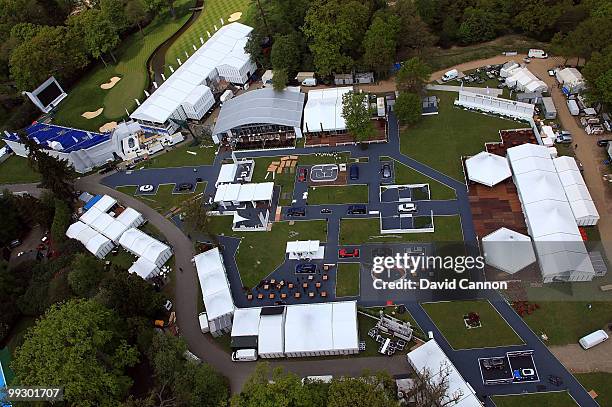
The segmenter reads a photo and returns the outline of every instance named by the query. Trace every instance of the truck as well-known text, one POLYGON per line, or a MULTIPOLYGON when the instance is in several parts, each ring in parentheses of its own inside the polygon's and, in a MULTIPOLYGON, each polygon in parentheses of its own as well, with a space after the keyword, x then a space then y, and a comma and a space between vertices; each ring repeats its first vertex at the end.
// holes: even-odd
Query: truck
POLYGON ((222 104, 229 100, 233 98, 234 94, 232 90, 228 89, 221 95, 220 100, 221 104, 222 104))
POLYGON ((235 362, 241 362, 256 361, 258 357, 257 350, 253 349, 241 349, 234 351, 231 356, 231 360, 235 362))
POLYGON ((547 53, 543 50, 539 49, 529 49, 528 54, 528 58, 543 59, 548 58, 548 57, 547 53))
POLYGON ((301 81, 301 85, 304 86, 309 87, 313 87, 317 85, 317 82, 316 78, 305 78, 305 79, 301 81))
POLYGON ((198 317, 201 331, 202 333, 206 333, 209 332, 209 326, 206 312, 201 312, 198 317))
POLYGON ((459 73, 457 69, 453 69, 449 71, 448 71, 442 76, 442 80, 443 82, 447 82, 456 79, 459 75, 459 73))
POLYGON ((567 105, 571 115, 576 116, 577 116, 580 114, 580 110, 576 100, 572 99, 568 99, 570 100, 567 100, 567 105))
POLYGON ((605 341, 609 338, 608 334, 603 330, 598 330, 585 336, 579 340, 579 344, 586 350, 587 350, 605 341))

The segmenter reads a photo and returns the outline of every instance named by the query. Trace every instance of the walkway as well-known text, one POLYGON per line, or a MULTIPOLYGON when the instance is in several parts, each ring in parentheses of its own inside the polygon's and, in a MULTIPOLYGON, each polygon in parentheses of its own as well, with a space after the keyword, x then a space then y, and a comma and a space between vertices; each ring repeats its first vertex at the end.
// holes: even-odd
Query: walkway
POLYGON ((586 351, 578 344, 572 344, 561 346, 554 346, 550 347, 551 352, 555 355, 566 368, 575 373, 596 372, 608 372, 612 373, 612 341, 607 341, 586 351))

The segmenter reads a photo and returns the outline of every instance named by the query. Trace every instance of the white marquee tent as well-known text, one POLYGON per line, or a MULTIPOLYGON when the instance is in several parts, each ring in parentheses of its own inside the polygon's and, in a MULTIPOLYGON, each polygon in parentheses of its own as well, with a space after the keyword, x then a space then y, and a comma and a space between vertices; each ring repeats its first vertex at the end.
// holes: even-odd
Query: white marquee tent
POLYGON ((106 212, 112 208, 117 202, 116 200, 108 195, 105 195, 95 203, 90 209, 94 208, 102 212, 106 212))
POLYGON ((503 227, 482 238, 482 245, 486 264, 510 274, 513 274, 534 263, 536 259, 532 243, 530 237, 509 229, 503 227))
POLYGON ((160 268, 172 255, 171 248, 136 228, 126 230, 119 239, 119 243, 123 248, 139 257, 143 257, 156 265, 160 268))
POLYGON ((116 220, 131 228, 138 227, 144 223, 144 218, 141 213, 132 208, 128 207, 118 216, 117 216, 116 220))
POLYGON ((285 356, 285 312, 270 314, 262 314, 259 321, 258 342, 258 353, 261 358, 279 358, 285 356))
POLYGON ((469 158, 465 161, 468 177, 471 181, 477 182, 491 187, 512 176, 512 174, 507 160, 503 157, 483 151, 474 156, 469 158))
POLYGON ((322 89, 312 90, 308 92, 308 98, 304 110, 303 118, 304 124, 303 132, 312 133, 327 131, 342 131, 346 129, 346 124, 342 112, 342 99, 345 94, 352 91, 352 87, 337 87, 339 88, 322 89))
POLYGON ((559 83, 563 85, 563 87, 567 89, 568 93, 575 93, 579 92, 584 89, 585 84, 583 76, 576 68, 570 68, 565 68, 556 72, 556 78, 559 83))
POLYGON ((112 242, 104 236, 93 229, 84 223, 79 221, 70 225, 66 232, 67 237, 80 241, 86 248, 89 251, 98 258, 103 258, 112 250, 114 246, 112 242))
POLYGON ((221 184, 228 184, 234 182, 236 173, 238 168, 238 164, 235 163, 225 164, 221 166, 217 180, 214 187, 218 187, 221 184))
POLYGON ((274 182, 267 182, 263 183, 235 184, 223 184, 219 185, 215 194, 214 202, 221 203, 232 203, 237 204, 247 202, 272 201, 273 196, 274 186, 274 182))
POLYGON ((159 274, 160 270, 158 266, 143 257, 139 257, 128 270, 131 273, 135 273, 145 280, 155 276, 159 274))
POLYGON ((485 112, 497 114, 523 120, 527 120, 532 119, 535 106, 531 104, 500 98, 460 90, 458 99, 453 103, 460 106, 485 112))
POLYGON ((255 307, 253 308, 237 308, 234 312, 231 335, 232 337, 247 336, 258 336, 260 319, 261 307, 255 307))
POLYGON ((481 407, 482 405, 476 395, 474 390, 459 372, 434 339, 432 339, 421 346, 415 349, 407 354, 407 359, 409 363, 419 375, 429 374, 432 380, 439 382, 446 381, 448 388, 443 402, 445 406, 468 407, 481 407))
POLYGON ((563 156, 552 160, 558 173, 559 178, 571 207, 574 218, 579 226, 597 225, 600 216, 597 210, 574 158, 566 156, 563 156))

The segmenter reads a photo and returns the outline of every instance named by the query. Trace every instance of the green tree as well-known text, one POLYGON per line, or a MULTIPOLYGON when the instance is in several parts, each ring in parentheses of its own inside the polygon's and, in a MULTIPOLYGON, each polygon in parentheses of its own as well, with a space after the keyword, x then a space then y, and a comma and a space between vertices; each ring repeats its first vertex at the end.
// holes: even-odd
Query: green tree
POLYGON ((343 95, 342 106, 342 116, 345 120, 346 124, 347 132, 354 136, 357 141, 360 142, 367 140, 375 134, 375 129, 371 119, 371 113, 368 106, 368 98, 367 94, 361 93, 349 92, 343 95))
POLYGON ((394 384, 390 376, 385 373, 379 373, 372 375, 365 373, 360 377, 344 377, 332 380, 329 390, 328 407, 381 407, 400 406, 395 397, 394 384))
POLYGON ((284 90, 287 85, 288 81, 288 75, 286 70, 280 70, 276 71, 276 69, 273 73, 272 82, 273 88, 278 91, 280 91, 284 90))
POLYGON ((198 231, 205 232, 208 228, 208 219, 209 221, 208 208, 203 205, 202 199, 191 199, 182 204, 184 219, 184 223, 190 233, 198 231))
POLYGON ((399 32, 397 36, 400 47, 409 48, 417 52, 419 52, 434 45, 437 39, 435 35, 432 34, 430 29, 421 17, 414 0, 397 0, 394 11, 400 19, 400 23, 399 32))
POLYGON ((89 254, 83 253, 78 253, 75 257, 72 263, 72 269, 68 275, 68 282, 71 289, 75 294, 81 297, 91 297, 96 293, 99 285, 103 277, 104 272, 104 268, 99 260, 89 254))
POLYGON ((11 367, 15 372, 17 382, 21 385, 40 385, 40 383, 55 383, 64 385, 64 398, 69 404, 83 406, 115 406, 126 394, 133 381, 124 372, 125 368, 134 365, 138 360, 138 352, 123 340, 116 327, 117 317, 109 310, 94 301, 73 300, 64 304, 51 306, 43 317, 26 334, 24 343, 16 351, 11 367))
POLYGON ((231 407, 263 407, 286 406, 311 406, 315 404, 307 404, 308 396, 307 387, 302 386, 300 378, 296 375, 292 373, 285 373, 281 368, 277 368, 271 371, 270 367, 268 363, 258 363, 254 371, 245 384, 240 394, 234 396, 231 401, 231 407))
POLYGON ((66 238, 65 234, 70 224, 71 220, 71 210, 67 203, 59 199, 56 199, 55 206, 55 213, 53 218, 53 222, 51 228, 51 234, 53 241, 59 243, 65 240, 66 238))
POLYGON ((498 28, 497 22, 498 18, 496 12, 489 12, 479 8, 469 7, 464 12, 463 20, 458 29, 458 36, 463 44, 470 44, 478 42, 488 41, 493 39, 497 36, 499 27, 498 28))
POLYGON ((125 7, 125 15, 128 22, 133 25, 137 25, 142 36, 143 34, 142 29, 142 25, 147 21, 148 17, 143 4, 141 0, 129 0, 125 7))
POLYGON ((13 267, 9 270, 7 262, 0 259, 0 298, 4 299, 0 303, 0 341, 2 341, 9 333, 14 324, 18 319, 21 314, 17 304, 17 300, 24 292, 29 282, 31 272, 28 264, 21 263, 21 264, 13 267))
POLYGON ((393 108, 400 123, 405 124, 414 124, 421 120, 422 106, 421 98, 417 93, 404 92, 400 92, 393 108))
POLYGON ((21 220, 20 219, 11 194, 8 190, 4 190, 0 198, 0 212, 3 216, 0 216, 0 246, 8 245, 11 241, 19 237, 22 230, 21 220))
POLYGON ((431 74, 431 68, 418 57, 413 57, 403 63, 396 76, 396 81, 398 90, 403 91, 417 93, 421 92, 426 82, 428 82, 431 74))
POLYGON ((155 291, 152 285, 148 283, 136 274, 129 273, 127 270, 113 269, 101 283, 99 293, 95 296, 96 300, 116 312, 123 317, 128 317, 136 315, 145 316, 151 318, 158 316, 162 308, 163 300, 163 296, 155 291))
POLYGON ((376 17, 372 22, 364 37, 363 46, 364 51, 363 60, 365 64, 368 68, 373 70, 380 76, 386 75, 395 60, 398 32, 400 28, 400 18, 394 15, 389 15, 385 20, 381 17, 376 17))
POLYGON ((111 23, 116 33, 122 32, 129 26, 130 22, 127 18, 126 13, 127 7, 122 0, 101 0, 100 5, 101 17, 105 20, 111 23))
POLYGON ((277 35, 271 49, 271 63, 274 71, 278 71, 285 70, 290 75, 294 75, 298 72, 300 65, 300 48, 297 36, 297 34, 294 33, 286 35, 277 35))
POLYGON ((103 55, 109 53, 116 62, 114 55, 112 54, 112 50, 118 45, 120 40, 118 35, 116 26, 108 19, 108 15, 103 11, 96 9, 90 9, 86 11, 73 16, 70 20, 71 27, 82 36, 86 50, 93 57, 97 59, 101 59, 106 67, 106 64, 103 55))

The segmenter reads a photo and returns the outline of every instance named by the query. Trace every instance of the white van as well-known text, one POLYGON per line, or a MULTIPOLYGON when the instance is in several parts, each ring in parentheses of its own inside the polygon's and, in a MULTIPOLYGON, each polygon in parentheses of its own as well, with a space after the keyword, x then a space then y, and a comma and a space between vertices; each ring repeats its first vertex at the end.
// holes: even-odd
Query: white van
POLYGON ((202 333, 206 333, 210 331, 206 312, 203 312, 199 314, 199 322, 201 330, 202 333))
POLYGON ((239 362, 256 361, 258 357, 257 351, 254 349, 241 349, 234 351, 231 356, 231 360, 235 362, 239 362))
POLYGON ((608 334, 603 330, 599 330, 585 336, 579 340, 579 344, 586 350, 591 348, 605 341, 609 338, 608 334))
POLYGON ((222 104, 229 100, 233 98, 234 94, 232 90, 228 89, 220 96, 220 100, 221 104, 222 104))
POLYGON ((459 76, 459 73, 457 69, 453 69, 451 70, 446 72, 442 77, 442 81, 445 82, 455 79, 459 76))
POLYGON ((317 81, 316 78, 305 78, 301 83, 302 86, 311 87, 313 87, 317 85, 317 81))
POLYGON ((572 99, 568 99, 570 100, 567 100, 567 105, 571 115, 573 116, 577 116, 580 114, 580 110, 576 100, 572 99))
POLYGON ((529 49, 528 53, 528 57, 530 58, 543 59, 548 58, 548 56, 546 52, 540 49, 529 49))
POLYGON ((333 377, 332 375, 315 375, 313 376, 307 376, 303 378, 302 379, 302 385, 306 384, 308 382, 313 383, 311 382, 329 383, 332 381, 333 377))

